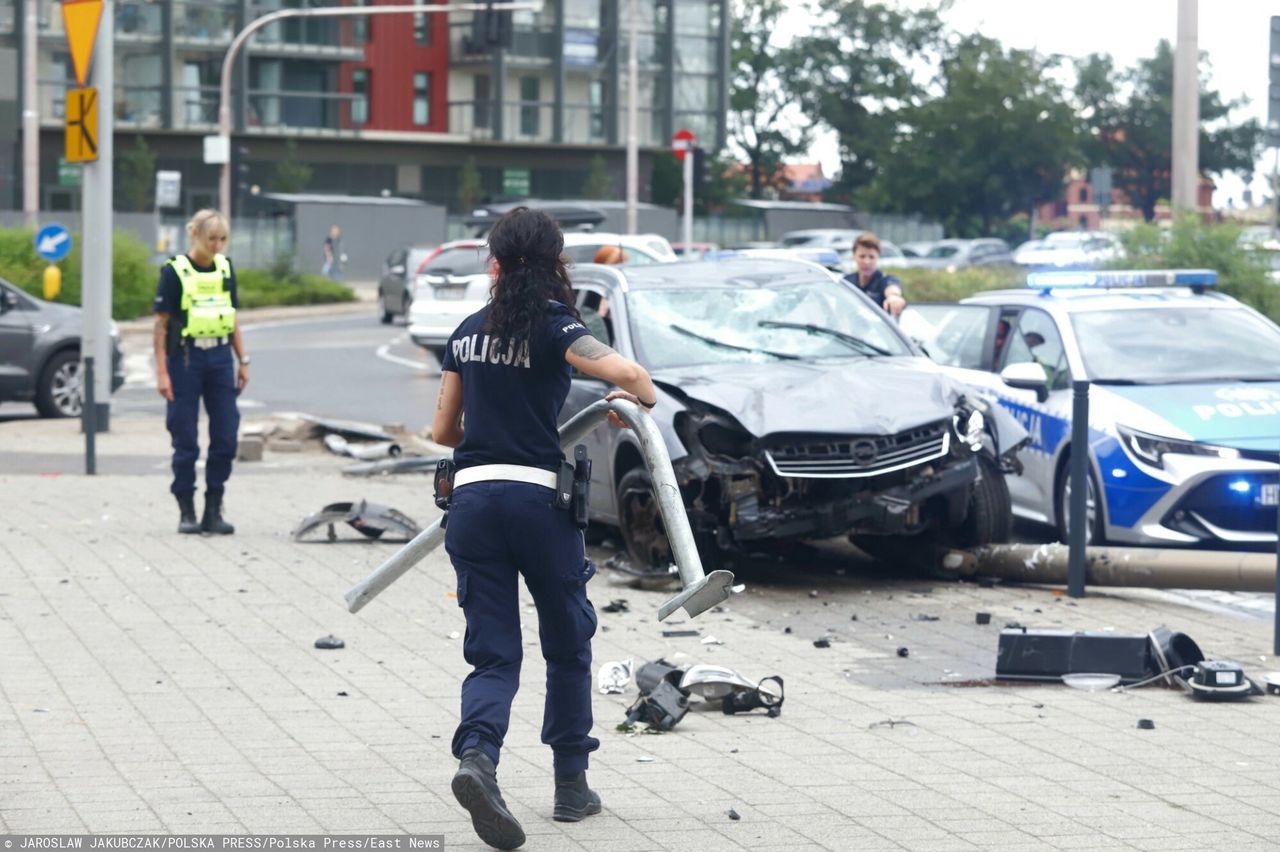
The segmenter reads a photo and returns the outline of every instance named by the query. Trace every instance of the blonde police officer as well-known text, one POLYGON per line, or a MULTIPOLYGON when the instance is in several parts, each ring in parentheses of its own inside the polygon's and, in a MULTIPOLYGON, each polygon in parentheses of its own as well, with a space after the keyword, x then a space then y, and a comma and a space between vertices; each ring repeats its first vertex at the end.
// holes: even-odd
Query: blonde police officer
POLYGON ((186 227, 191 246, 187 253, 170 258, 162 267, 154 305, 156 314, 154 344, 158 393, 167 400, 166 423, 173 447, 171 489, 180 507, 179 533, 232 534, 235 528, 222 518, 223 494, 236 452, 239 421, 237 395, 248 384, 249 364, 237 318, 238 299, 235 274, 229 259, 221 253, 228 242, 228 222, 217 210, 205 209, 195 214, 186 227), (199 456, 198 417, 201 399, 209 419, 209 443, 206 464, 206 500, 202 519, 197 523, 194 502, 196 483, 195 465, 199 456))

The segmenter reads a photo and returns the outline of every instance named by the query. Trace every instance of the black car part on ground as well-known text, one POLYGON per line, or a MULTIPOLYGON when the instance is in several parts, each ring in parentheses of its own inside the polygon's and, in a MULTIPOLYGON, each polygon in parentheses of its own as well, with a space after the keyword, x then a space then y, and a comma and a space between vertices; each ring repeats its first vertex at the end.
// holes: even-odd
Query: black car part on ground
MULTIPOLYGON (((1106 631, 1078 631, 1066 629, 1033 629, 1020 626, 1002 629, 998 640, 996 675, 997 680, 1056 682, 1064 675, 1082 673, 1106 673, 1118 676, 1121 682, 1131 684, 1162 676, 1176 669, 1200 663, 1206 658, 1195 642, 1185 635, 1161 626, 1146 634, 1128 634, 1106 631)), ((1169 675, 1165 680, 1173 686, 1178 680, 1169 675)))

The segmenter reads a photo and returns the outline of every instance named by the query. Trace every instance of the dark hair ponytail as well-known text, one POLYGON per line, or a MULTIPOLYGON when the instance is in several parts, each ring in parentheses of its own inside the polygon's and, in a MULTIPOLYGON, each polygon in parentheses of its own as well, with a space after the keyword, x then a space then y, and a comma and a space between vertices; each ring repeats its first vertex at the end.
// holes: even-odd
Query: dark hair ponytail
POLYGON ((499 270, 491 289, 491 305, 485 331, 499 338, 509 340, 527 340, 534 323, 545 314, 550 299, 564 304, 575 318, 580 320, 563 254, 563 236, 555 220, 543 211, 518 206, 502 216, 488 234, 489 253, 498 262, 499 270))

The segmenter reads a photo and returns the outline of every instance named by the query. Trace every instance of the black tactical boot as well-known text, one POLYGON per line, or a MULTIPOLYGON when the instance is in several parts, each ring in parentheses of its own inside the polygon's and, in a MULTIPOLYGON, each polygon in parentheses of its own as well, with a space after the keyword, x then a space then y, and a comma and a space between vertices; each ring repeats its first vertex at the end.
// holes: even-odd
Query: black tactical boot
POLYGON ((199 534, 202 526, 197 522, 196 517, 193 493, 183 495, 175 495, 177 501, 180 508, 180 520, 178 528, 178 532, 182 534, 199 534))
POLYGON ((221 507, 223 495, 223 491, 206 491, 206 503, 200 527, 201 531, 212 534, 233 534, 235 530, 233 526, 221 518, 221 507))
POLYGON ((601 798, 588 787, 585 770, 567 779, 557 778, 555 784, 555 792, 553 817, 555 821, 572 822, 579 821, 589 815, 601 813, 601 798))
POLYGON ((451 787, 456 799, 471 815, 474 829, 481 840, 493 847, 504 850, 518 849, 525 841, 525 834, 520 824, 508 809, 500 793, 496 779, 496 769, 491 759, 479 749, 469 749, 463 753, 459 768, 452 781, 451 787))

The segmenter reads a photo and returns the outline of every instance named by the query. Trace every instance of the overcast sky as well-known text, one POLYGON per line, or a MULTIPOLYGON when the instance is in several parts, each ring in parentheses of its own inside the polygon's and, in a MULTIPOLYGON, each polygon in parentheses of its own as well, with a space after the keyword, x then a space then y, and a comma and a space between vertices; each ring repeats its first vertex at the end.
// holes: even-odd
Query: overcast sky
MULTIPOLYGON (((981 32, 1015 48, 1036 48, 1039 52, 1078 56, 1094 52, 1111 53, 1120 68, 1134 65, 1138 59, 1153 55, 1156 44, 1162 37, 1176 44, 1178 0, 1074 0, 1067 2, 1044 0, 957 0, 945 19, 958 32, 981 32)), ((1269 31, 1271 15, 1280 15, 1280 0, 1199 0, 1199 49, 1208 55, 1212 83, 1226 100, 1246 95, 1251 103, 1234 113, 1232 119, 1242 121, 1254 116, 1265 124, 1267 110, 1269 31)), ((823 137, 815 144, 811 156, 821 161, 829 175, 839 170, 835 138, 823 137)), ((1239 206, 1244 184, 1233 177, 1220 180, 1214 203, 1225 206, 1230 198, 1239 206)), ((1259 163, 1252 186, 1256 200, 1262 194, 1273 164, 1274 149, 1268 149, 1259 163)), ((808 16, 792 15, 784 19, 785 28, 779 35, 783 40, 803 31, 808 16)), ((887 0, 909 8, 932 5, 921 0, 887 0)))

